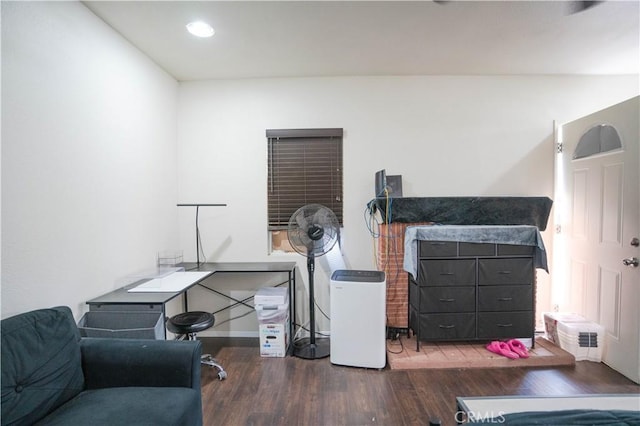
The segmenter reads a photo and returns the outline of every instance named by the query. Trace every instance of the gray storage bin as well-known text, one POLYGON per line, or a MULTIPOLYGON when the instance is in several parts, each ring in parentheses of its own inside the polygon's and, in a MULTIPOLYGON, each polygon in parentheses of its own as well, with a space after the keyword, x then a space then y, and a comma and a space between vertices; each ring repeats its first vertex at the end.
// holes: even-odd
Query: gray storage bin
POLYGON ((163 340, 165 335, 164 330, 163 315, 159 312, 131 312, 104 311, 100 312, 90 311, 83 315, 78 324, 79 331, 82 337, 124 338, 141 339, 152 339, 163 340))

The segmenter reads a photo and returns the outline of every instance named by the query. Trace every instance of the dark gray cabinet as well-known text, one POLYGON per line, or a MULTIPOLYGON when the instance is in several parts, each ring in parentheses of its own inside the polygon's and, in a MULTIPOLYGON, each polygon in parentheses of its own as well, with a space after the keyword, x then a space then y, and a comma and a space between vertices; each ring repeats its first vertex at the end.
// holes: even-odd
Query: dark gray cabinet
POLYGON ((534 247, 525 245, 432 241, 418 241, 417 260, 417 278, 409 273, 409 328, 415 333, 418 350, 420 341, 443 341, 486 340, 534 337, 535 286, 534 247))

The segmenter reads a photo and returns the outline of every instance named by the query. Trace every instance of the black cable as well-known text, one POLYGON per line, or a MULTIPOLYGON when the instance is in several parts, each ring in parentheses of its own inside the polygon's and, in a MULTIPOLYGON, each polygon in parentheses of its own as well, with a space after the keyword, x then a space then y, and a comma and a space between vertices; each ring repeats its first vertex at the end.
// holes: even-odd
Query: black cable
POLYGON ((322 309, 318 304, 315 298, 314 299, 314 304, 322 314, 327 320, 331 321, 331 319, 322 309))
POLYGON ((380 236, 379 232, 373 229, 372 226, 374 223, 378 228, 380 223, 377 220, 374 212, 372 206, 373 201, 371 201, 365 208, 363 213, 365 221, 365 223, 370 234, 374 238, 379 238, 380 236), (369 214, 367 218, 367 213, 369 214))
MULTIPOLYGON (((387 343, 387 351, 392 354, 399 354, 405 351, 404 346, 401 338, 399 337, 397 338, 398 342, 401 349, 400 351, 392 351, 390 348, 389 350, 390 342, 387 343)), ((394 345, 392 346, 396 346, 398 345, 394 345)))

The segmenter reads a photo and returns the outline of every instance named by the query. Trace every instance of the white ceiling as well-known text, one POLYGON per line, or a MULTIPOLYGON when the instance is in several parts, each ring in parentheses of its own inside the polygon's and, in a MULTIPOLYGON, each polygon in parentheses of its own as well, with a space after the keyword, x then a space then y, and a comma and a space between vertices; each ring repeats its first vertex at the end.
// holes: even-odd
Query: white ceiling
POLYGON ((435 75, 592 74, 640 74, 640 0, 607 1, 577 13, 571 13, 578 2, 556 1, 453 1, 446 2, 417 1, 234 1, 84 1, 85 5, 179 81, 226 78, 284 77, 367 75, 435 75), (208 21, 217 33, 210 39, 197 39, 186 32, 185 25, 195 19, 208 21))

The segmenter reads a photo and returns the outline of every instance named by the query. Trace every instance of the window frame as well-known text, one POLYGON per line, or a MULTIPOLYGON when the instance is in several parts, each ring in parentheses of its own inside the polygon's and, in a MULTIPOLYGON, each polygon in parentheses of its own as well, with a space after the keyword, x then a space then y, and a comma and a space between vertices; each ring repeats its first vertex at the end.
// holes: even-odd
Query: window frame
POLYGON ((322 204, 334 211, 342 228, 343 224, 343 128, 318 128, 314 129, 266 129, 267 146, 267 228, 271 238, 271 250, 287 250, 286 231, 290 216, 299 208, 307 204, 322 204))

